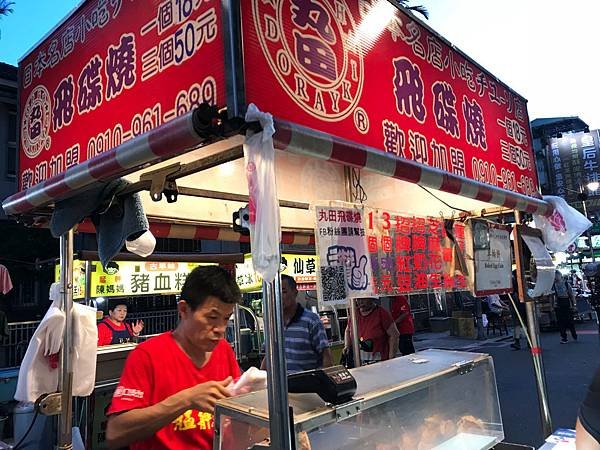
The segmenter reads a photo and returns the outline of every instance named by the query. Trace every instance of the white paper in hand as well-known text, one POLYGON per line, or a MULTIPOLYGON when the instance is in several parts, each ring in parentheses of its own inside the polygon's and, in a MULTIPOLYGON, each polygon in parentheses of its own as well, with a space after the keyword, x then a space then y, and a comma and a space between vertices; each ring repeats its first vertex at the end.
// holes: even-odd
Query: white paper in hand
POLYGON ((231 383, 228 388, 232 395, 233 396, 266 389, 267 385, 267 372, 263 370, 260 370, 255 367, 252 367, 245 371, 239 379, 231 383))

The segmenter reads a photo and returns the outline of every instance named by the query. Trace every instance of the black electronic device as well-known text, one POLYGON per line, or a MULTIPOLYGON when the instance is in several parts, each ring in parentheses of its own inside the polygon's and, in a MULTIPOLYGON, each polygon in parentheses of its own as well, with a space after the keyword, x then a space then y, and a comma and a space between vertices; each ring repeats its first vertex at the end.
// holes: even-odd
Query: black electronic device
POLYGON ((322 369, 317 369, 300 372, 288 375, 288 389, 289 393, 315 393, 326 402, 334 404, 341 404, 350 401, 355 393, 357 388, 356 380, 344 366, 339 365, 322 369))

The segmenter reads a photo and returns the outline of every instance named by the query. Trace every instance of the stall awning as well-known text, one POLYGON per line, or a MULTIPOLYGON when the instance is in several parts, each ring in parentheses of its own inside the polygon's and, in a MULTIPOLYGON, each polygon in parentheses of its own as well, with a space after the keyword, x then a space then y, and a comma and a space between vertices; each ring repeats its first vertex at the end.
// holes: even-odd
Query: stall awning
POLYGON ((553 207, 540 198, 531 197, 490 185, 424 165, 375 149, 288 122, 277 120, 275 126, 274 144, 277 149, 304 155, 323 160, 347 165, 430 188, 512 209, 543 215, 551 214, 553 207))
MULTIPOLYGON (((249 236, 244 236, 225 225, 201 225, 169 223, 153 221, 150 217, 150 229, 154 236, 158 238, 228 241, 241 242, 249 242, 249 236)), ((314 246, 315 239, 313 234, 287 231, 282 231, 282 244, 287 245, 305 245, 314 246)), ((95 228, 93 224, 90 220, 86 220, 77 227, 77 232, 88 233, 95 233, 95 228)))
MULTIPOLYGON (((530 197, 416 163, 379 150, 341 139, 284 121, 276 120, 275 148, 289 152, 359 168, 396 179, 487 203, 537 214, 550 214, 553 207, 541 199, 530 197)), ((58 200, 70 197, 100 183, 133 173, 144 167, 178 156, 207 143, 195 129, 195 121, 193 112, 175 119, 96 157, 71 168, 60 174, 6 199, 2 204, 7 215, 20 215, 33 212, 37 209, 51 204, 58 200)), ((214 227, 209 227, 212 231, 200 234, 214 238, 214 227)), ((234 233, 229 229, 224 229, 221 234, 234 233)))

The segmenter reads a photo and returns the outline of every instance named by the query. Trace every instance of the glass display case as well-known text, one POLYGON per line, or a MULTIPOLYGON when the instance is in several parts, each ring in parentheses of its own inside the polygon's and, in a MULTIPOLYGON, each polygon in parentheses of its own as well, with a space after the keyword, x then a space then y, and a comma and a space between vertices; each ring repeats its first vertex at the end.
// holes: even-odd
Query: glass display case
MULTIPOLYGON (((504 439, 503 429, 492 358, 484 354, 439 350, 427 350, 411 355, 350 370, 357 383, 357 390, 352 401, 339 405, 326 404, 317 394, 289 394, 289 401, 293 411, 294 428, 298 449, 327 450, 343 449, 410 450, 486 450, 504 439)), ((214 450, 245 450, 265 440, 269 434, 269 421, 267 391, 259 391, 219 401, 215 410, 215 433, 214 450)))

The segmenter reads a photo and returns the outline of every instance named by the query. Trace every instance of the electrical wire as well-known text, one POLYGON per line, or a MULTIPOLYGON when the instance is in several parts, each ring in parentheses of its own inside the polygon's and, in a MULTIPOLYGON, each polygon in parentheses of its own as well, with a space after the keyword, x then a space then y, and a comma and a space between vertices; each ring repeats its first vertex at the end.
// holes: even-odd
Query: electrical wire
POLYGON ((11 448, 14 450, 19 450, 31 431, 34 425, 39 414, 39 408, 37 400, 34 406, 35 413, 27 430, 18 443, 16 443, 14 447, 11 448))
POLYGON ((452 206, 437 196, 432 192, 428 189, 421 185, 418 185, 418 186, 440 202, 449 208, 453 210, 460 211, 468 214, 471 215, 471 212, 457 207, 452 206))
POLYGON ((352 197, 353 201, 357 201, 361 203, 361 204, 365 202, 368 198, 366 192, 361 184, 360 177, 360 170, 355 168, 351 168, 351 182, 353 190, 352 197))
POLYGON ((528 342, 530 348, 533 349, 533 347, 531 339, 527 328, 524 323, 523 319, 516 305, 515 301, 510 293, 509 292, 508 296, 511 301, 512 304, 520 323, 522 330, 525 335, 528 342))

